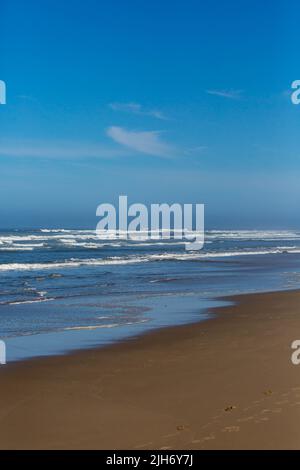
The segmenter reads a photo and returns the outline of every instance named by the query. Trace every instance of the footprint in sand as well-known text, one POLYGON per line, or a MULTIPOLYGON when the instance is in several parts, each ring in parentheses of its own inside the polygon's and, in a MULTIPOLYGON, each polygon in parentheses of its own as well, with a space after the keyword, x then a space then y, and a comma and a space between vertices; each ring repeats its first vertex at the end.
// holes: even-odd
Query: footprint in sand
POLYGON ((235 407, 237 406, 232 405, 230 405, 226 407, 225 408, 224 410, 225 412, 232 411, 237 408, 235 407))
POLYGON ((183 425, 179 425, 176 427, 177 431, 183 431, 185 428, 185 426, 183 425))

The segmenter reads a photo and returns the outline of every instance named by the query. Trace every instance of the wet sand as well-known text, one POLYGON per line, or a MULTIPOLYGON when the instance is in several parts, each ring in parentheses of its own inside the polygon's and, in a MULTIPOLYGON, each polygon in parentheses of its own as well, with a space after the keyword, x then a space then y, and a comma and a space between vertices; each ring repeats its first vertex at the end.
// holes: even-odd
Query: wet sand
POLYGON ((300 292, 282 292, 234 297, 235 305, 216 309, 213 318, 205 322, 160 330, 107 348, 78 352, 67 356, 47 358, 0 366, 0 448, 7 449, 300 449, 300 367, 291 363, 291 342, 300 338, 300 292))

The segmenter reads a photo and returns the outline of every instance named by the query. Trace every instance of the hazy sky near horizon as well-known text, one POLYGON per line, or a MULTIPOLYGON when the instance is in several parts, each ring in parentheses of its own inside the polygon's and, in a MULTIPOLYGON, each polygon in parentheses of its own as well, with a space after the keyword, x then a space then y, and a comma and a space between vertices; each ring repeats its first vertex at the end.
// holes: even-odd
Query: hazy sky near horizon
POLYGON ((206 204, 206 226, 232 228, 299 228, 300 174, 299 136, 300 107, 291 104, 291 82, 300 78, 298 53, 300 36, 299 20, 300 6, 296 1, 220 0, 213 2, 201 0, 109 0, 62 1, 56 0, 0 0, 0 77, 7 85, 7 105, 0 105, 0 227, 94 227, 97 221, 95 215, 97 205, 103 202, 116 203, 119 194, 127 194, 131 203, 185 202, 206 204))

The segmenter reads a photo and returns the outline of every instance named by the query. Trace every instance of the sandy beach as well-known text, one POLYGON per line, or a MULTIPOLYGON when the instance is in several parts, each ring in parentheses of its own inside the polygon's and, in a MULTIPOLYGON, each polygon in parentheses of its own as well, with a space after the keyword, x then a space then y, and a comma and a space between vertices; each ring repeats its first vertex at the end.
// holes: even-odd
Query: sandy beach
POLYGON ((202 323, 164 329, 106 348, 79 352, 66 356, 34 360, 2 366, 0 370, 0 449, 300 449, 299 419, 300 415, 300 368, 291 363, 291 342, 300 337, 300 292, 291 292, 245 295, 233 298, 234 305, 216 309, 212 319, 202 323))

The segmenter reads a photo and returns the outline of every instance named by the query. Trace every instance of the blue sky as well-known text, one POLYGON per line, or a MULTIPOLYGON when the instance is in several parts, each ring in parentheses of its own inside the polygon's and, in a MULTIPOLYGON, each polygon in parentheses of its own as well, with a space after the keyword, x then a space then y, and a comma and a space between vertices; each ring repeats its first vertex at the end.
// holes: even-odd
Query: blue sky
POLYGON ((296 2, 245 0, 211 1, 147 0, 74 1, 1 0, 0 37, 0 78, 7 84, 7 105, 0 105, 0 227, 96 226, 96 206, 103 202, 116 202, 119 194, 127 194, 130 202, 185 202, 206 204, 206 223, 208 227, 241 228, 299 228, 300 172, 299 144, 300 106, 292 105, 290 99, 292 81, 300 78, 300 72, 297 58, 300 35, 298 20, 300 9, 296 2))

